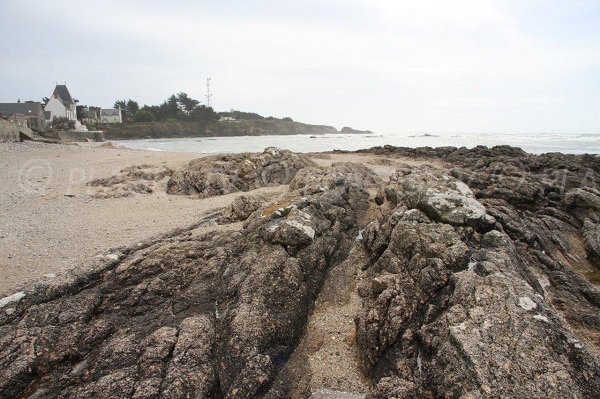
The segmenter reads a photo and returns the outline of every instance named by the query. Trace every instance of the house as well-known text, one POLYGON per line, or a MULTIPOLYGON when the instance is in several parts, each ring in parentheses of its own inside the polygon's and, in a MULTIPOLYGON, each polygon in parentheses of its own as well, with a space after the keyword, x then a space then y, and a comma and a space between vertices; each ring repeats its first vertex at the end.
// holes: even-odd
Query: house
POLYGON ((71 121, 77 121, 76 106, 77 100, 74 100, 69 91, 66 85, 56 85, 53 93, 49 100, 46 104, 44 108, 46 115, 46 121, 51 123, 54 118, 66 118, 71 121))
POLYGON ((5 118, 5 119, 19 127, 28 127, 28 125, 27 120, 23 114, 14 113, 5 118))
POLYGON ((110 109, 101 109, 100 112, 100 119, 101 123, 122 123, 122 115, 120 107, 115 109, 113 108, 110 109))
POLYGON ((221 116, 219 120, 219 122, 226 122, 235 121, 237 120, 233 117, 227 116, 221 116))
POLYGON ((84 111, 84 115, 82 115, 82 122, 86 124, 97 124, 100 120, 100 109, 91 107, 84 111))
MULTIPOLYGON (((46 130, 46 121, 43 108, 41 102, 21 102, 19 101, 15 103, 0 103, 0 114, 6 118, 14 114, 21 115, 25 118, 28 127, 33 129, 42 130, 46 130)), ((16 121, 20 117, 15 117, 16 121)))

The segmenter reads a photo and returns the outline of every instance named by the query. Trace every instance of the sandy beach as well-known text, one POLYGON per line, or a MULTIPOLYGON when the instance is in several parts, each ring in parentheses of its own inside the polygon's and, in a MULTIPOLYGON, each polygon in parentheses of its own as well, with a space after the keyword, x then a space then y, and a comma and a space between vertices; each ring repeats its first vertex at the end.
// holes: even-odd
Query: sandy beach
POLYGON ((227 205, 235 198, 236 194, 204 199, 167 195, 164 188, 165 180, 160 181, 152 194, 135 194, 125 197, 96 198, 98 188, 87 185, 92 180, 116 175, 124 168, 137 165, 180 167, 199 154, 138 151, 99 145, 57 145, 27 142, 23 143, 0 143, 0 254, 0 295, 11 294, 20 283, 43 278, 50 278, 115 247, 130 245, 176 228, 192 224, 206 213, 227 205))

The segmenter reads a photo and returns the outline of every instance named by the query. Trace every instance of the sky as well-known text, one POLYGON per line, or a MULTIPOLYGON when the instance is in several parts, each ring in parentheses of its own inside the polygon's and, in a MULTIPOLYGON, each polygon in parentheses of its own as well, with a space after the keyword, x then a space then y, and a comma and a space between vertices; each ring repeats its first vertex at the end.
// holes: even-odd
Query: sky
POLYGON ((311 123, 387 132, 455 132, 524 133, 547 132, 600 133, 600 0, 449 0, 391 1, 387 0, 253 1, 59 1, 0 0, 0 103, 49 97, 56 83, 66 83, 74 97, 85 105, 109 107, 118 99, 133 99, 142 104, 158 104, 171 94, 183 91, 206 103, 206 78, 211 77, 212 106, 218 111, 236 109, 311 123))

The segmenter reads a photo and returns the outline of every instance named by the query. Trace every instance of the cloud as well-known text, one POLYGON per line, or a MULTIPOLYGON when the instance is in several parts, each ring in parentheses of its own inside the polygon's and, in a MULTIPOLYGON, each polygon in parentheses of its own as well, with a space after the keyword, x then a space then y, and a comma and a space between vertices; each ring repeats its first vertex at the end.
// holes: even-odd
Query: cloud
POLYGON ((34 82, 45 96, 56 79, 77 85, 77 95, 83 102, 109 104, 117 98, 132 97, 143 103, 156 103, 172 92, 183 90, 200 99, 205 93, 205 77, 213 77, 215 107, 222 109, 238 108, 314 122, 390 131, 434 130, 439 131, 600 131, 600 117, 591 111, 599 104, 600 84, 596 77, 600 69, 600 28, 591 26, 588 18, 599 10, 591 1, 576 1, 566 4, 556 1, 469 0, 458 2, 432 0, 412 1, 365 0, 285 1, 224 1, 216 2, 143 2, 104 2, 101 7, 80 2, 39 2, 25 1, 0 3, 0 35, 13 38, 9 61, 0 63, 0 72, 19 83, 8 87, 13 97, 30 84, 27 76, 39 75, 34 82), (36 23, 27 36, 17 34, 19 21, 36 23), (48 73, 39 74, 40 63, 48 73), (30 40, 37 35, 43 39, 30 40))

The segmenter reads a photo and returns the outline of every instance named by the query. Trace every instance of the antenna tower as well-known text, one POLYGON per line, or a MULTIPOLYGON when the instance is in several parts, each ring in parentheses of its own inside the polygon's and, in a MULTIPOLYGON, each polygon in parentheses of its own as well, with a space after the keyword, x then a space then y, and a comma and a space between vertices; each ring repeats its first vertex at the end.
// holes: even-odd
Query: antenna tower
POLYGON ((206 97, 206 101, 207 107, 210 107, 210 103, 212 95, 210 92, 210 84, 211 78, 207 78, 207 86, 206 97))

